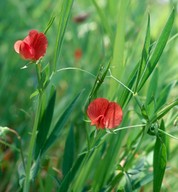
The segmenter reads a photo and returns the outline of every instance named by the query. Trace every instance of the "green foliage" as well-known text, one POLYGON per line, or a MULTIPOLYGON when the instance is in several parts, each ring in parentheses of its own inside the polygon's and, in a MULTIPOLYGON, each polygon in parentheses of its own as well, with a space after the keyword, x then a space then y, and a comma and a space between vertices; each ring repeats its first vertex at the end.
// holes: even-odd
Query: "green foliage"
POLYGON ((47 150, 55 141, 59 136, 66 123, 74 108, 78 99, 81 94, 81 93, 77 95, 70 104, 59 118, 51 132, 46 140, 45 140, 44 144, 41 149, 41 154, 39 155, 43 155, 47 150))
POLYGON ((56 92, 54 87, 51 88, 50 98, 45 110, 44 111, 38 125, 38 132, 36 140, 35 153, 35 159, 37 158, 39 154, 41 149, 42 149, 47 138, 49 132, 52 119, 53 115, 54 108, 55 102, 56 92))
POLYGON ((63 175, 66 175, 71 168, 73 164, 74 160, 74 154, 75 144, 73 127, 72 125, 69 131, 68 136, 66 140, 64 153, 63 162, 63 170, 62 168, 63 175))
POLYGON ((37 191, 42 192, 59 191, 63 192, 72 191, 107 191, 176 191, 178 187, 176 180, 177 152, 177 108, 178 104, 177 91, 177 27, 178 27, 176 10, 171 3, 156 1, 149 4, 149 14, 148 10, 148 0, 141 3, 134 1, 115 0, 107 1, 58 0, 52 1, 47 0, 41 1, 31 0, 27 1, 9 1, 0 3, 0 14, 2 21, 0 25, 1 52, 0 65, 0 176, 1 181, 0 192, 9 191, 37 191), (103 97, 118 102, 123 110, 123 120, 121 125, 114 130, 96 130, 88 121, 86 114, 88 104, 97 97, 103 97), (45 33, 48 39, 48 47, 46 55, 36 64, 22 60, 13 50, 14 42, 25 37, 30 29, 36 29, 45 33), (77 55, 77 51, 81 51, 80 59, 77 55))
POLYGON ((161 56, 164 49, 168 40, 168 38, 170 34, 174 21, 175 15, 175 9, 173 9, 164 28, 161 34, 160 35, 159 39, 157 40, 156 44, 151 52, 150 56, 148 60, 144 69, 144 73, 142 74, 142 78, 141 78, 138 90, 140 90, 145 82, 148 78, 154 69, 156 65, 159 60, 160 56, 161 56))
MULTIPOLYGON (((163 134, 161 133, 157 135, 156 141, 154 149, 153 166, 154 172, 153 187, 153 191, 155 192, 159 192, 161 189, 162 182, 164 174, 166 167, 167 161, 167 157, 166 140, 166 136, 163 134)), ((160 125, 160 129, 164 131, 165 131, 164 121, 162 120, 160 125)))

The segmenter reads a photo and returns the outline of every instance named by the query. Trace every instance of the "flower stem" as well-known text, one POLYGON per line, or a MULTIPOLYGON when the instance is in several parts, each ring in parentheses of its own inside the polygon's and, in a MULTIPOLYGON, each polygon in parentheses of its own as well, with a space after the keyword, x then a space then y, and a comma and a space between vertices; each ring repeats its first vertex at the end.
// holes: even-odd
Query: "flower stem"
POLYGON ((42 104, 41 94, 40 94, 38 99, 38 103, 37 110, 36 114, 33 128, 30 142, 29 147, 28 153, 28 157, 26 169, 26 176, 24 185, 23 192, 27 192, 29 191, 30 183, 30 173, 33 156, 33 151, 36 137, 37 133, 38 122, 40 115, 41 104, 42 104))
POLYGON ((30 173, 33 157, 33 151, 37 134, 38 123, 40 118, 40 114, 42 103, 43 88, 42 90, 40 85, 41 81, 41 67, 40 63, 37 63, 36 65, 36 69, 38 81, 39 88, 38 86, 39 92, 39 94, 37 104, 37 109, 34 122, 31 138, 29 146, 28 155, 26 170, 26 176, 24 185, 23 192, 29 192, 30 184, 30 173))

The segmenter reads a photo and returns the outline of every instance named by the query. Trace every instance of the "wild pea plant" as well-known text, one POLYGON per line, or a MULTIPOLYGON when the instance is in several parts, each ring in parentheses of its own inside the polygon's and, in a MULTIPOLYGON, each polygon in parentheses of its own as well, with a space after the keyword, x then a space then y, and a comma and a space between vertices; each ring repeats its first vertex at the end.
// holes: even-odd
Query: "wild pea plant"
MULTIPOLYGON (((73 48, 65 46, 68 30, 71 12, 73 8, 73 0, 62 0, 60 4, 60 13, 59 17, 52 16, 44 32, 36 30, 30 30, 28 35, 15 42, 14 49, 28 63, 17 73, 24 73, 31 68, 35 68, 35 76, 36 90, 28 97, 35 102, 35 115, 30 118, 32 126, 28 128, 28 133, 26 137, 18 133, 18 129, 5 126, 0 127, 1 143, 17 153, 16 167, 14 177, 5 173, 5 177, 10 178, 10 182, 3 178, 2 186, 0 186, 0 191, 59 191, 63 192, 70 191, 139 191, 144 190, 157 192, 162 189, 173 190, 164 181, 167 171, 170 175, 167 181, 172 181, 172 175, 176 172, 177 168, 171 170, 171 165, 168 165, 170 157, 174 157, 177 149, 171 147, 172 140, 178 140, 175 135, 177 126, 177 111, 178 99, 174 93, 177 84, 176 80, 171 82, 164 81, 165 74, 160 70, 170 72, 161 57, 170 57, 167 53, 163 52, 177 37, 177 33, 173 31, 176 11, 173 5, 158 37, 153 40, 151 33, 151 21, 149 13, 147 18, 144 39, 141 52, 134 45, 134 39, 130 40, 133 46, 127 46, 127 36, 129 39, 129 32, 127 28, 127 16, 129 8, 131 2, 122 0, 117 3, 107 2, 112 14, 116 13, 116 22, 112 28, 105 9, 97 1, 93 0, 92 4, 99 18, 102 31, 102 42, 105 38, 110 43, 106 46, 102 43, 102 58, 95 43, 97 37, 94 33, 91 48, 86 45, 89 41, 84 41, 84 47, 76 50, 74 54, 75 59, 72 66, 60 66, 64 53, 69 61, 68 52, 73 48), (57 85, 62 73, 67 73, 70 80, 69 86, 73 87, 78 90, 77 94, 64 95, 67 99, 68 106, 57 106, 61 101, 58 96, 59 90, 57 85), (92 59, 88 50, 93 51, 92 56, 97 59, 94 68, 86 66, 87 62, 84 58, 84 52, 88 53, 87 59, 92 59), (53 29, 57 30, 54 44, 50 43, 50 33, 53 29), (8 143, 7 135, 14 135, 17 139, 16 144, 8 143), (75 80, 80 82, 81 90, 74 86, 75 80), (133 58, 134 50, 138 54, 137 63, 133 58), (49 58, 49 62, 45 63, 45 56, 49 58), (48 56, 48 48, 53 50, 48 56), (57 29, 54 27, 58 18, 57 29), (83 78, 91 82, 87 84, 83 78), (17 171, 19 178, 15 178, 17 171), (115 3, 119 6, 114 7, 115 3), (79 63, 83 60, 83 64, 79 63)), ((73 18, 74 24, 79 25, 89 19, 90 14, 84 14, 73 18)), ((2 162, 7 161, 4 154, 2 162)), ((2 175, 5 167, 2 163, 2 175)), ((89 31, 86 39, 90 39, 89 31)), ((73 29, 74 36, 77 31, 73 29)))

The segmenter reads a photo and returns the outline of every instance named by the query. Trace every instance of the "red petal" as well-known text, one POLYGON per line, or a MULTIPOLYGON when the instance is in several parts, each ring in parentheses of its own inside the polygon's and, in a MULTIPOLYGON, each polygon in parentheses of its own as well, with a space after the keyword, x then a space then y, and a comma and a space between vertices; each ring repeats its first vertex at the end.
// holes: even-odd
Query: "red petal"
POLYGON ((32 47, 35 53, 34 56, 33 60, 37 60, 44 56, 46 52, 47 46, 48 44, 46 36, 42 33, 37 33, 39 32, 35 30, 31 30, 29 33, 29 34, 24 40, 28 45, 32 47))
MULTIPOLYGON (((104 116, 109 104, 109 101, 106 99, 102 98, 98 98, 96 99, 90 103, 87 110, 87 114, 91 121, 92 126, 93 125, 97 125, 97 126, 103 123, 100 123, 100 121, 101 119, 98 117, 104 116)), ((102 127, 101 125, 100 127, 102 127)))
POLYGON ((23 42, 20 44, 19 52, 22 57, 22 58, 26 59, 30 59, 33 60, 34 56, 34 52, 33 48, 28 45, 27 43, 23 42))
POLYGON ((15 42, 14 47, 14 48, 17 53, 19 53, 20 49, 20 46, 23 41, 21 40, 19 40, 15 42))
POLYGON ((38 36, 38 31, 36 30, 31 30, 29 33, 29 34, 23 41, 28 44, 28 45, 33 46, 33 45, 35 42, 38 36))
POLYGON ((101 115, 95 119, 92 121, 91 120, 91 125, 94 125, 98 128, 104 129, 105 128, 104 119, 104 115, 101 115))
POLYGON ((114 102, 110 102, 106 112, 104 122, 105 120, 104 124, 105 122, 105 127, 111 129, 117 126, 121 123, 123 114, 122 111, 121 107, 116 103, 114 102))
POLYGON ((33 45, 33 47, 35 51, 35 60, 37 60, 44 56, 46 52, 47 46, 48 44, 46 36, 42 33, 39 33, 37 38, 33 45))

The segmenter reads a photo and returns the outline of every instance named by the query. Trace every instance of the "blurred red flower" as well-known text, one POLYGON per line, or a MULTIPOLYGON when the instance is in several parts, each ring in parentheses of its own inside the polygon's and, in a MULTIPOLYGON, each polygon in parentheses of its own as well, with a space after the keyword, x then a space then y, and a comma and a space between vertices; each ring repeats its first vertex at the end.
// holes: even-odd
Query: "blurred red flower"
POLYGON ((87 111, 87 114, 91 121, 91 125, 96 125, 97 128, 101 128, 102 129, 106 128, 111 129, 116 127, 121 123, 123 114, 121 107, 115 102, 109 102, 107 99, 103 98, 97 98, 89 104, 87 111))
POLYGON ((79 48, 77 48, 74 53, 74 56, 76 60, 77 60, 81 59, 82 55, 82 50, 79 48))
POLYGON ((89 16, 89 14, 87 13, 82 13, 73 17, 73 21, 76 23, 81 23, 85 21, 89 16))
POLYGON ((36 61, 38 60, 45 55, 48 43, 46 36, 42 33, 37 31, 38 30, 31 30, 28 35, 24 40, 19 40, 15 42, 14 47, 15 50, 23 59, 36 61))

